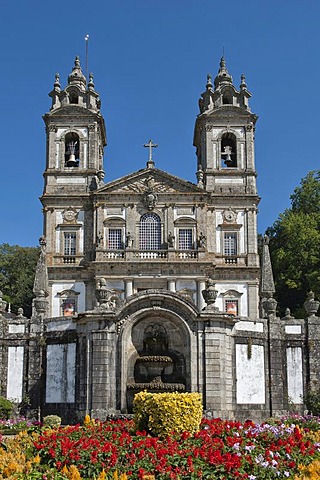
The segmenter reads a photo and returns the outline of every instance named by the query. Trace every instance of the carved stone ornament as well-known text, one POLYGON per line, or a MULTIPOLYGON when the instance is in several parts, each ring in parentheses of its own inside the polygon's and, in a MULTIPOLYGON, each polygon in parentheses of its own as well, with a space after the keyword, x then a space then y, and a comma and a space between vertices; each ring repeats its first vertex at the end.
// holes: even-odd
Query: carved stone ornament
POLYGON ((103 278, 101 278, 97 285, 96 292, 96 297, 100 305, 94 310, 102 312, 114 311, 120 306, 122 302, 119 296, 115 290, 108 289, 106 285, 106 280, 103 278))
POLYGON ((69 208, 63 212, 63 219, 65 223, 76 223, 77 219, 77 213, 76 209, 72 208, 69 208))
POLYGON ((237 214, 233 210, 229 208, 223 212, 223 221, 227 223, 234 223, 236 222, 237 214))
POLYGON ((158 196, 153 189, 154 188, 149 188, 151 189, 148 189, 144 196, 144 202, 149 211, 154 209, 156 205, 158 200, 158 196))

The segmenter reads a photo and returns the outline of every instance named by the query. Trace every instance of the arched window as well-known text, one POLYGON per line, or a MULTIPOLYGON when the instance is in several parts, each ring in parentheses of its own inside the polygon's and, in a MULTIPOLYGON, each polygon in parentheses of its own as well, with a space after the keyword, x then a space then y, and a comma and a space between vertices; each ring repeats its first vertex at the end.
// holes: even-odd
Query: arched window
POLYGON ((237 149, 236 138, 234 134, 228 132, 223 135, 221 141, 221 152, 222 168, 237 168, 237 149))
POLYGON ((78 167, 79 165, 79 154, 80 144, 79 137, 76 133, 72 132, 71 132, 66 135, 65 140, 65 166, 68 167, 78 167))
POLYGON ((69 91, 69 100, 70 104, 78 104, 78 95, 77 91, 71 90, 73 91, 69 91))
POLYGON ((225 104, 231 104, 232 106, 233 100, 232 96, 230 92, 226 91, 226 93, 225 91, 222 98, 222 102, 225 106, 225 104))
POLYGON ((153 213, 146 213, 141 217, 140 222, 139 236, 140 250, 159 250, 161 245, 161 222, 160 218, 157 214, 153 213))

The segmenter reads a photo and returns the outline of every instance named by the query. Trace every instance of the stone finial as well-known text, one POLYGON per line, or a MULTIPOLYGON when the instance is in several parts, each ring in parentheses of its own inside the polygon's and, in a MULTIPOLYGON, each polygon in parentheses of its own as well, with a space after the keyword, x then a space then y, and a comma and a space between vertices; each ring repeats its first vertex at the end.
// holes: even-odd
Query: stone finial
POLYGON ((291 310, 288 308, 286 308, 285 311, 285 316, 281 319, 283 320, 287 320, 294 319, 294 318, 291 314, 291 310))
POLYGON ((201 164, 200 164, 196 173, 197 181, 197 186, 200 188, 204 188, 204 181, 203 183, 204 175, 201 164))
POLYGON ((312 317, 316 316, 317 313, 320 305, 320 302, 316 300, 315 301, 315 296, 313 291, 311 291, 307 294, 307 298, 303 305, 307 313, 308 317, 312 317))
POLYGON ((245 76, 243 73, 241 76, 240 90, 246 90, 247 88, 246 82, 245 80, 245 76))
POLYGON ((72 70, 68 77, 68 84, 77 86, 83 91, 85 91, 86 83, 86 79, 82 72, 79 56, 76 56, 73 69, 72 70))
POLYGON ((54 90, 59 93, 60 93, 61 89, 60 81, 60 77, 59 73, 56 73, 55 75, 54 90))
POLYGON ((95 87, 93 77, 93 73, 90 73, 89 76, 88 89, 90 90, 94 90, 95 87))
POLYGON ((46 240, 45 236, 41 236, 39 240, 40 245, 41 249, 40 255, 37 263, 35 277, 34 282, 33 291, 35 298, 33 303, 35 311, 33 313, 36 317, 38 314, 42 315, 46 312, 48 305, 48 301, 45 299, 48 295, 48 275, 46 261, 46 240))
POLYGON ((227 84, 232 84, 232 77, 228 72, 226 65, 225 57, 221 57, 220 63, 220 67, 218 73, 214 81, 215 90, 219 85, 229 83, 227 84))
POLYGON ((207 80, 206 89, 209 90, 207 89, 212 89, 213 85, 212 84, 212 78, 211 74, 207 74, 207 80))

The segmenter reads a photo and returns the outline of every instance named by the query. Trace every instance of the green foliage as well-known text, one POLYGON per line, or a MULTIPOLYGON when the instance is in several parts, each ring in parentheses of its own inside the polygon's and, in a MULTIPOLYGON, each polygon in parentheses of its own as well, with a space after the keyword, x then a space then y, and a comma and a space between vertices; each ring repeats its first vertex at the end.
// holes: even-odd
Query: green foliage
POLYGON ((14 406, 12 402, 11 402, 7 399, 1 396, 0 397, 0 419, 8 419, 11 415, 13 411, 14 406))
POLYGON ((15 245, 13 246, 5 243, 0 245, 0 289, 3 293, 3 299, 11 304, 12 312, 17 312, 18 308, 22 307, 24 311, 24 316, 30 317, 31 313, 32 300, 33 296, 33 287, 36 265, 41 250, 37 247, 23 247, 15 245))
POLYGON ((44 427, 57 428, 61 425, 61 417, 60 417, 57 415, 48 415, 43 418, 43 425, 44 427))
POLYGON ((320 170, 309 173, 301 182, 300 186, 296 188, 291 196, 292 207, 283 212, 273 226, 268 229, 266 233, 270 238, 270 251, 275 279, 276 295, 282 315, 288 306, 295 316, 306 316, 302 306, 307 296, 308 291, 312 290, 316 297, 320 297, 320 260, 319 256, 320 244, 320 170))
POLYGON ((179 433, 185 432, 194 433, 199 430, 202 416, 202 398, 200 393, 160 393, 154 394, 144 391, 135 395, 134 400, 134 406, 135 422, 139 430, 146 430, 156 436, 163 437, 170 435, 172 432, 179 433))
POLYGON ((317 386, 307 388, 306 394, 305 394, 304 398, 304 402, 308 410, 309 414, 313 415, 314 416, 320 416, 320 384, 315 385, 317 386))

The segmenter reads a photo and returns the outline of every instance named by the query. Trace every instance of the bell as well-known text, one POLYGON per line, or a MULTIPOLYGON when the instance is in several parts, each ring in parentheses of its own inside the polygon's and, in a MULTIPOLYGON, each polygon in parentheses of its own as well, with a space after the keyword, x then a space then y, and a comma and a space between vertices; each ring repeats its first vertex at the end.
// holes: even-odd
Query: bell
POLYGON ((71 152, 69 159, 67 161, 67 167, 74 167, 78 166, 78 163, 76 159, 74 154, 72 153, 71 152))
POLYGON ((224 162, 226 165, 226 166, 230 167, 232 164, 232 159, 230 153, 228 153, 224 162))

